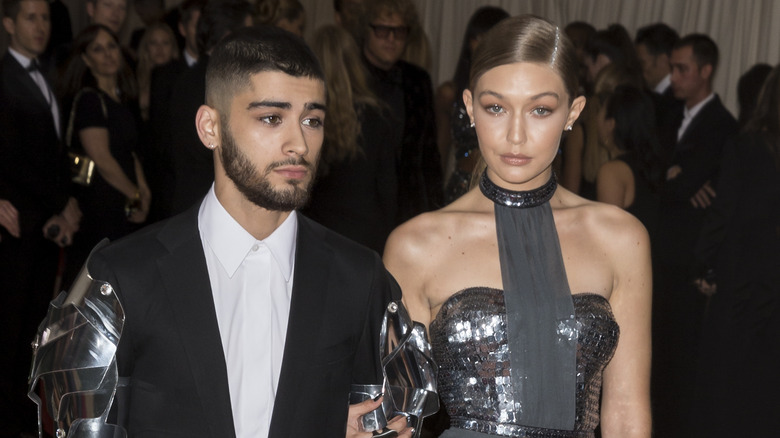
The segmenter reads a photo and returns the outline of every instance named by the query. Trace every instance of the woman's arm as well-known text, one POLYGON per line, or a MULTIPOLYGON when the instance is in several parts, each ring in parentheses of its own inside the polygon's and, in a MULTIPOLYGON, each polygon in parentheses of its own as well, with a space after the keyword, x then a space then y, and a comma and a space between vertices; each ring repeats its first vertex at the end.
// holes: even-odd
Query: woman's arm
POLYGON ((151 194, 147 183, 145 177, 142 166, 139 159, 133 154, 136 177, 138 184, 138 195, 140 199, 140 209, 135 210, 131 215, 129 219, 132 222, 137 223, 141 223, 145 221, 148 214, 151 198, 151 194))
POLYGON ((613 160, 602 165, 599 170, 596 179, 597 201, 615 205, 625 210, 630 204, 628 201, 629 178, 633 178, 631 171, 627 164, 621 161, 613 160))
POLYGON ((111 154, 109 146, 109 134, 107 128, 97 127, 90 127, 79 130, 79 136, 82 146, 89 157, 94 161, 99 173, 106 181, 110 185, 128 198, 134 198, 139 188, 127 177, 118 163, 111 154))
POLYGON ((618 346, 614 356, 604 371, 601 417, 602 438, 650 438, 651 432, 650 387, 652 281, 649 238, 646 231, 639 221, 626 214, 621 214, 615 222, 604 227, 603 237, 613 270, 613 288, 610 298, 613 313, 620 327, 620 336, 618 346))
POLYGON ((425 294, 425 262, 426 258, 423 241, 425 237, 418 235, 416 223, 420 222, 418 217, 402 225, 393 232, 388 239, 384 252, 383 261, 386 268, 397 281, 402 291, 402 300, 412 319, 423 324, 427 327, 431 321, 431 311, 429 301, 425 294))

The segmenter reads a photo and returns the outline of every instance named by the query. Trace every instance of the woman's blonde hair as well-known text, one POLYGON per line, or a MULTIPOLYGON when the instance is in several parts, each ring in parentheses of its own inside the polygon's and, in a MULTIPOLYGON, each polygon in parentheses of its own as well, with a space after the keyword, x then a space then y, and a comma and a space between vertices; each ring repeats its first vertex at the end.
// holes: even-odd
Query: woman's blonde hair
POLYGON ((148 49, 152 34, 156 31, 163 31, 171 44, 172 59, 178 59, 179 57, 177 42, 173 32, 167 24, 161 22, 157 22, 148 26, 141 39, 138 48, 138 63, 136 69, 136 77, 138 84, 139 94, 148 94, 150 89, 152 71, 155 67, 148 49))
POLYGON ((333 25, 326 25, 317 30, 312 41, 312 49, 319 60, 325 74, 328 97, 325 130, 325 141, 323 146, 321 162, 322 170, 326 172, 328 164, 355 158, 360 151, 357 140, 360 133, 360 109, 367 105, 378 107, 379 103, 368 83, 368 74, 360 57, 360 52, 352 36, 343 28, 333 25))

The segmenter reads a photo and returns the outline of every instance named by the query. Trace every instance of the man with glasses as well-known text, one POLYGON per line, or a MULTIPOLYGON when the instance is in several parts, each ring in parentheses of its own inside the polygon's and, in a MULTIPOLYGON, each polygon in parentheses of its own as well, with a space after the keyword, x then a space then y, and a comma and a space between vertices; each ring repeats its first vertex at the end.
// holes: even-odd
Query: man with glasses
POLYGON ((432 83, 429 75, 421 68, 401 60, 409 37, 416 32, 422 32, 418 20, 417 12, 411 0, 377 0, 369 3, 363 21, 363 55, 372 77, 375 94, 390 108, 390 122, 397 127, 394 138, 388 138, 386 146, 395 150, 399 205, 396 223, 400 223, 420 213, 440 207, 442 196, 442 175, 439 155, 436 143, 432 83))

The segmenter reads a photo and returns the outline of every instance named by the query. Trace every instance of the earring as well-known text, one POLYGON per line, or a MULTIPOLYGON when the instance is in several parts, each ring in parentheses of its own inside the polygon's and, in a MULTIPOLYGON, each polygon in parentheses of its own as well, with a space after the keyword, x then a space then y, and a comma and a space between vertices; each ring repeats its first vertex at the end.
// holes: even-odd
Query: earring
POLYGON ((209 144, 207 147, 212 150, 215 149, 216 146, 213 144, 209 144))
POLYGON ((573 128, 572 125, 570 125, 566 127, 565 130, 568 131, 572 131, 573 128))
POLYGON ((475 123, 472 121, 469 126, 471 128, 475 128, 475 123))

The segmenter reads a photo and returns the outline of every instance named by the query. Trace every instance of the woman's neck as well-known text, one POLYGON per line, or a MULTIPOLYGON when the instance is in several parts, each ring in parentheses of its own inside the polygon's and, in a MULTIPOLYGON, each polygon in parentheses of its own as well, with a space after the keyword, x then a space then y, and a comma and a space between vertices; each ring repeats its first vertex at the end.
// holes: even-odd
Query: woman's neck
POLYGON ((117 101, 119 100, 117 92, 117 80, 116 76, 96 76, 97 84, 99 89, 103 91, 107 94, 113 99, 117 101))

